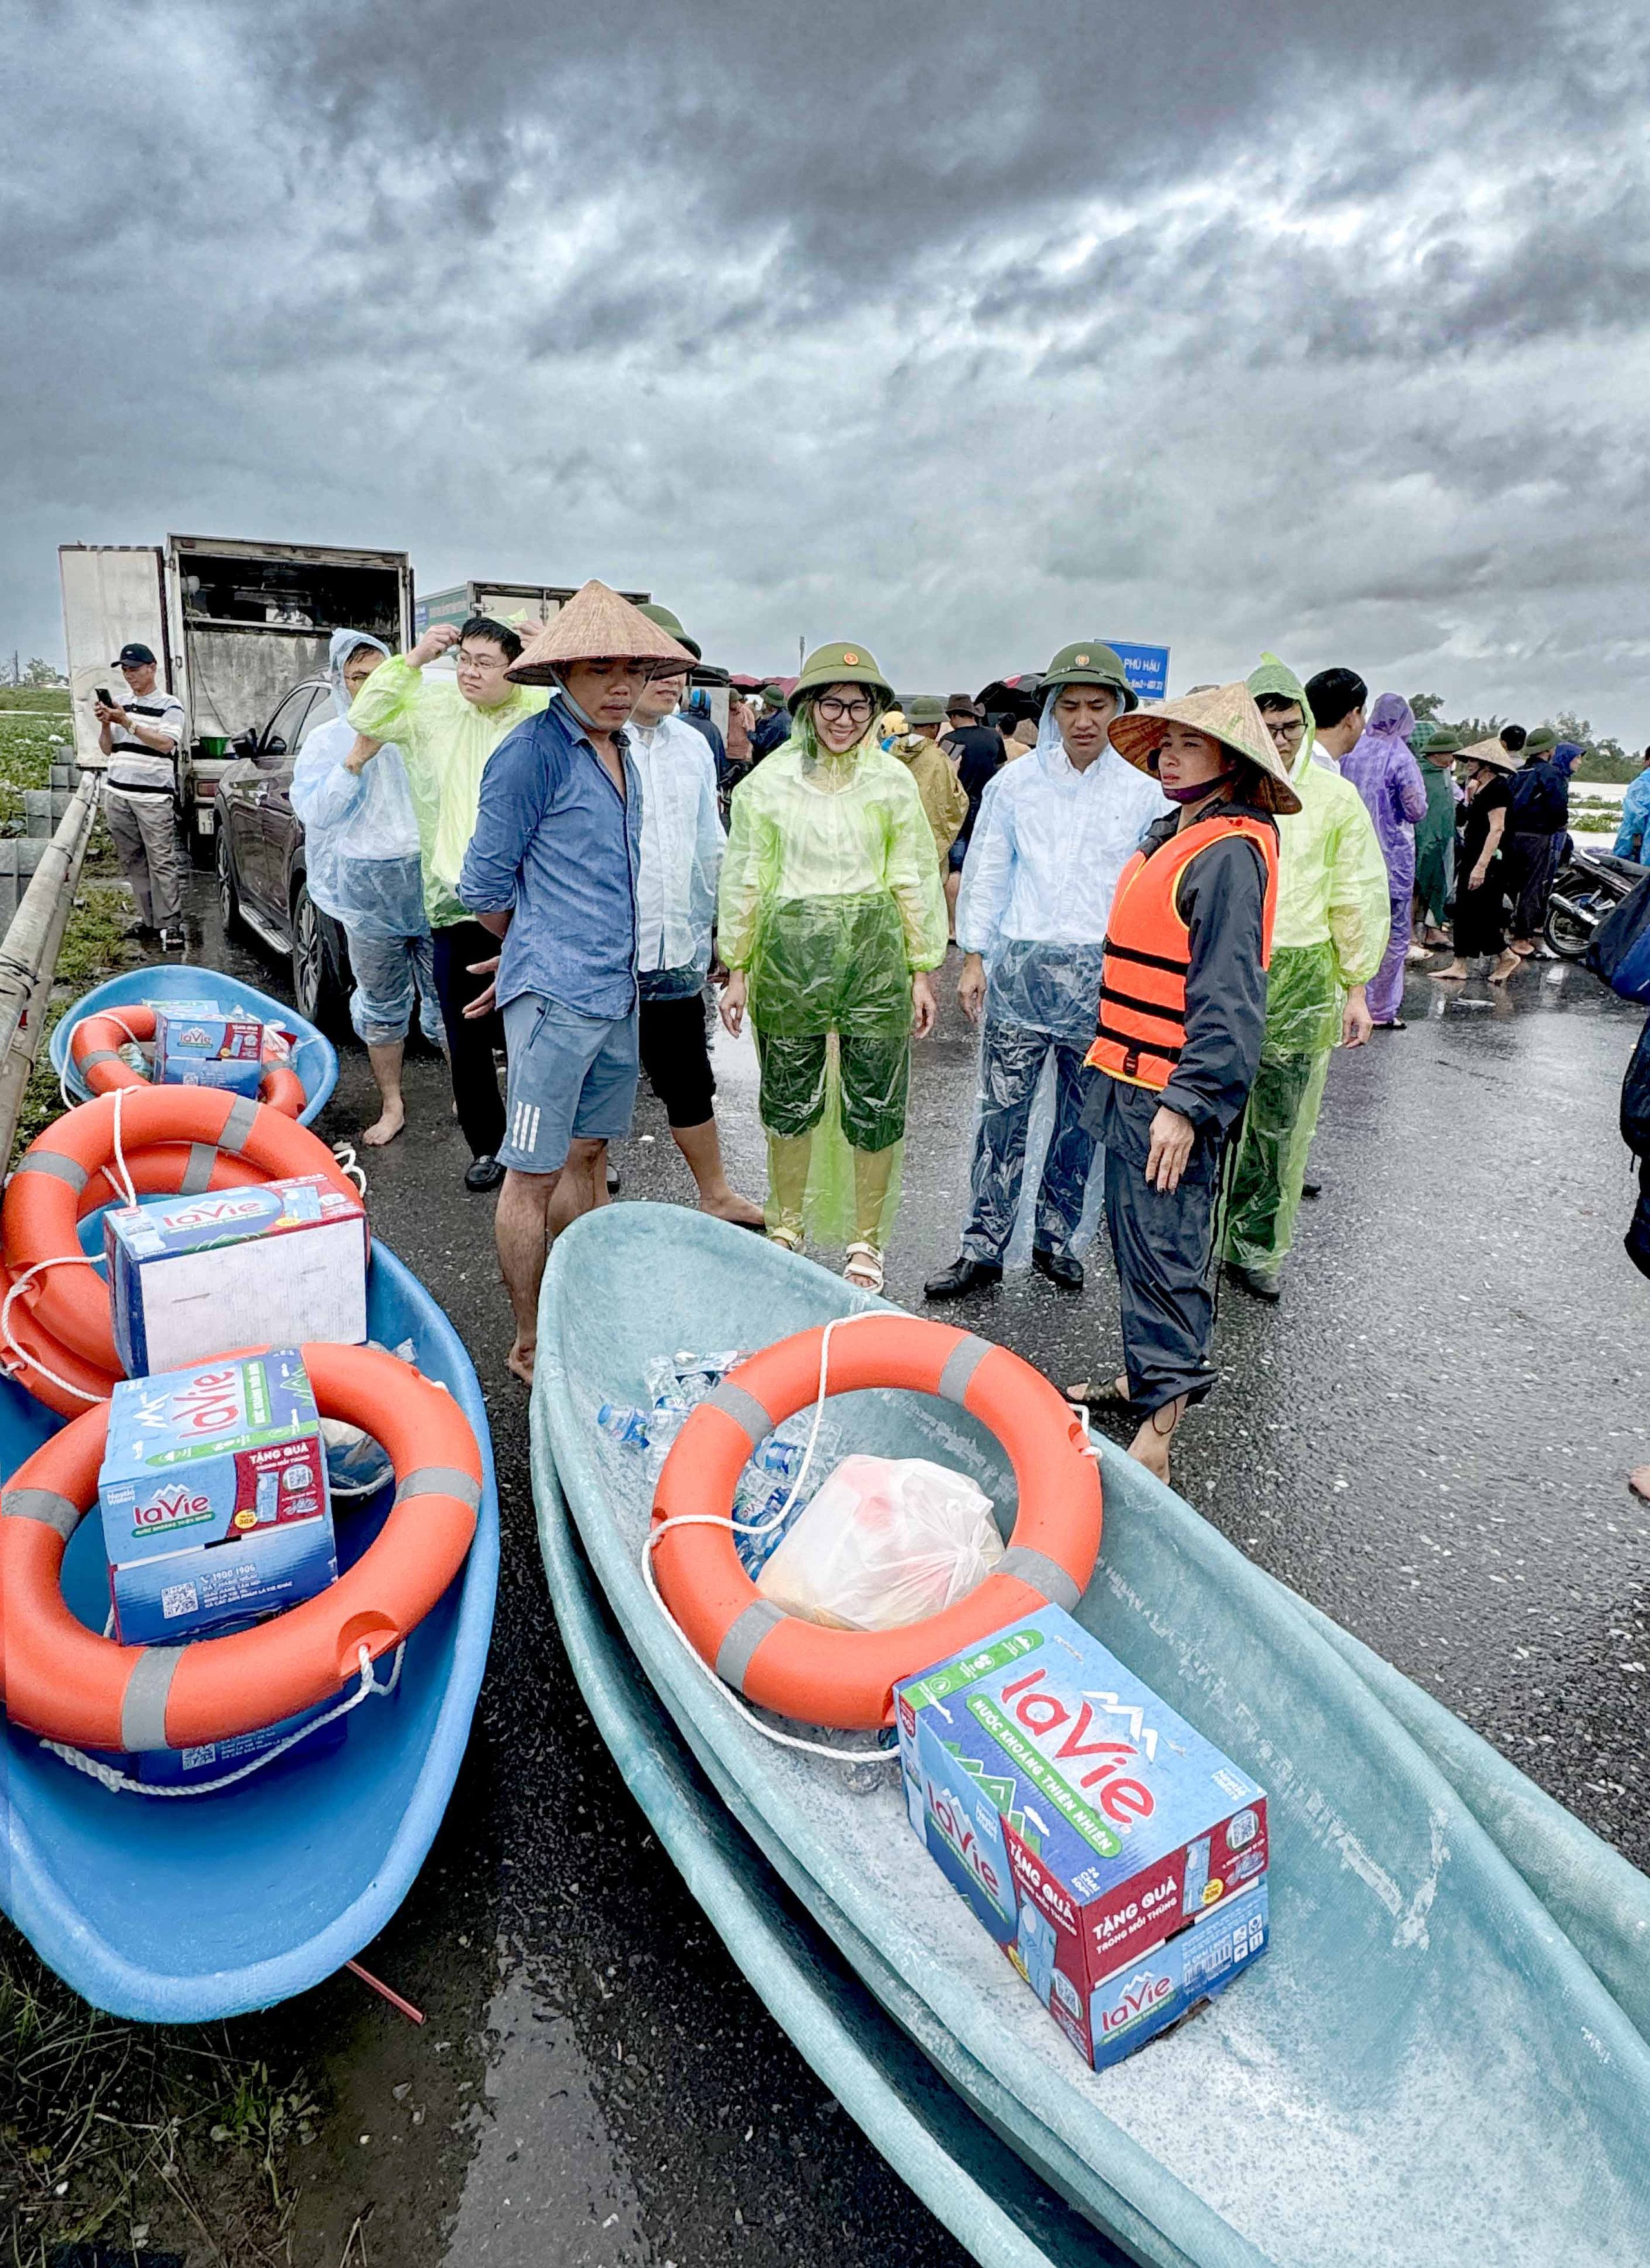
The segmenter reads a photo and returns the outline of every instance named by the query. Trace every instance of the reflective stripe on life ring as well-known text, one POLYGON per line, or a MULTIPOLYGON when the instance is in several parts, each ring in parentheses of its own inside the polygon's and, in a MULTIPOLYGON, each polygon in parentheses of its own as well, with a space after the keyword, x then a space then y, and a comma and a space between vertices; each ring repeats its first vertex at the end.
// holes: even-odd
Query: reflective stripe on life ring
MULTIPOLYGON (((860 1321, 831 1338, 828 1391, 898 1387, 937 1395, 964 1408, 991 1429, 1011 1458, 1020 1507, 1012 1540, 1000 1566, 959 1604, 916 1624, 880 1633, 835 1631, 790 1616, 760 1594, 741 1565, 730 1527, 682 1526, 663 1535, 655 1550, 656 1578, 667 1609, 704 1660, 750 1701, 804 1722, 844 1728, 876 1729, 889 1721, 894 1683, 1048 1602, 1073 1609, 1091 1579, 1100 1547, 1102 1510, 1098 1468, 1073 1410, 1043 1376, 1010 1351, 954 1327, 895 1314, 860 1321)), ((653 1507, 655 1522, 695 1514, 726 1521, 739 1475, 755 1442, 817 1395, 821 1334, 817 1329, 782 1340, 740 1366, 687 1419, 664 1465, 653 1507)))
MULTIPOLYGON (((83 1018, 71 1030, 69 1045, 70 1059, 94 1096, 124 1088, 129 1090, 152 1085, 147 1074, 128 1063, 118 1051, 123 1042, 154 1039, 158 1012, 152 1004, 134 1003, 129 1005, 83 1018)), ((258 1100, 284 1115, 297 1118, 308 1101, 301 1079, 288 1064, 269 1064, 262 1072, 258 1100)))
POLYGON ((394 1357, 371 1348, 309 1343, 301 1351, 321 1413, 361 1426, 381 1442, 395 1469, 396 1497, 382 1529, 360 1559, 324 1592, 251 1630, 173 1647, 126 1647, 86 1628, 70 1612, 61 1592, 61 1565, 69 1537, 94 1501, 109 1418, 107 1403, 87 1411, 58 1432, 18 1469, 0 1497, 0 1591, 4 1614, 0 1690, 10 1719, 26 1729, 73 1746, 132 1750, 195 1746, 261 1729, 327 1699, 357 1675, 360 1646, 373 1659, 398 1646, 438 1602, 461 1567, 474 1535, 482 1493, 482 1460, 473 1430, 455 1398, 394 1357))
MULTIPOLYGON (((261 1181, 320 1174, 354 1203, 357 1193, 325 1144, 297 1122, 258 1103, 210 1088, 142 1085, 77 1107, 47 1128, 20 1160, 0 1203, 0 1243, 14 1277, 40 1262, 62 1259, 80 1253, 76 1219, 82 1192, 114 1160, 116 1101, 120 1102, 122 1147, 129 1152, 163 1144, 203 1144, 247 1160, 261 1181)), ((112 1333, 107 1288, 93 1271, 78 1266, 57 1266, 47 1272, 24 1294, 42 1331, 106 1373, 122 1374, 112 1333)))

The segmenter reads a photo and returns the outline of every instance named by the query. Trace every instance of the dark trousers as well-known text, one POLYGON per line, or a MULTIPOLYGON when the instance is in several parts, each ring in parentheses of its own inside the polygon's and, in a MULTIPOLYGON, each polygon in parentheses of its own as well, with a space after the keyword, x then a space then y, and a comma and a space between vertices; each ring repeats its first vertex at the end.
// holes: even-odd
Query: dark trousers
POLYGON ((1101 1097, 1100 1138, 1104 1145, 1104 1189, 1108 1226, 1118 1280, 1125 1369, 1135 1410, 1142 1417, 1180 1397, 1198 1403, 1211 1392, 1217 1374, 1212 1358, 1213 1331, 1212 1242, 1221 1152, 1206 1136, 1198 1135, 1185 1175, 1174 1193, 1158 1191, 1145 1178, 1150 1124, 1160 1097, 1101 1076, 1096 1084, 1101 1097))
POLYGON ((493 1057, 505 1044, 503 1018, 497 1011, 476 1020, 466 1020, 461 1010, 491 983, 490 976, 471 976, 468 965, 497 957, 501 943, 478 922, 464 921, 434 931, 435 981, 447 1043, 453 1091, 461 1130, 475 1157, 495 1155, 505 1138, 505 1115, 493 1057))
POLYGON ((1042 1033, 987 1020, 982 1037, 979 1115, 970 1174, 970 1210, 960 1244, 963 1255, 999 1265, 1013 1233, 1020 1203, 1030 1117, 1045 1058, 1052 1052, 1056 1064, 1053 1123, 1038 1192, 1034 1241, 1036 1247, 1067 1256, 1080 1223, 1096 1141, 1083 1123, 1083 1109, 1096 1073, 1083 1067, 1085 1049, 1042 1033))
POLYGON ((1544 927, 1548 902, 1558 866, 1561 838, 1558 835, 1521 832, 1508 834, 1506 886, 1514 902, 1512 935, 1524 943, 1536 939, 1544 927))

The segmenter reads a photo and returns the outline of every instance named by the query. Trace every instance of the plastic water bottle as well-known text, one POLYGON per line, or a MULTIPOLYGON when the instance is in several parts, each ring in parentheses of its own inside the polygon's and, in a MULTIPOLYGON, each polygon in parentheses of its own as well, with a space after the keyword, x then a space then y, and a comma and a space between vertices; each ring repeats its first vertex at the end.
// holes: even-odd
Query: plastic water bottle
POLYGON ((596 1413, 599 1428, 615 1442, 626 1447, 647 1447, 649 1440, 648 1413, 632 1406, 604 1403, 596 1413))
POLYGON ((747 1469, 768 1475, 777 1475, 788 1479, 793 1478, 801 1468, 806 1447, 804 1443, 783 1440, 777 1435, 770 1435, 758 1444, 748 1461, 747 1469))
POLYGON ((260 1473, 257 1478, 255 1496, 255 1517, 260 1525, 276 1522, 278 1515, 280 1480, 278 1472, 271 1470, 260 1473))
POLYGON ((1028 1981, 1035 1995, 1046 2006, 1050 2000, 1055 1962, 1056 1940, 1053 1925, 1028 1898, 1022 1898, 1020 1913, 1019 1949, 1028 1981))
POLYGON ((1209 1878, 1209 1863, 1212 1837, 1204 1835, 1188 1848, 1184 1874, 1182 1909, 1183 1915, 1191 1915, 1203 1911, 1203 1894, 1209 1878))

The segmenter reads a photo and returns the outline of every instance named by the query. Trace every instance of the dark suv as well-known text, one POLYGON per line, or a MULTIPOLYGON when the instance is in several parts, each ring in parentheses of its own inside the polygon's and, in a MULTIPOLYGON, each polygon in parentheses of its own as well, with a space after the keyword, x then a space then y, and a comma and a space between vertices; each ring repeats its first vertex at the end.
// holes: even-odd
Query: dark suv
POLYGON ((286 694, 263 727, 236 736, 232 761, 216 790, 217 875, 225 933, 244 928, 273 952, 290 959, 294 1000, 301 1014, 324 1028, 343 1028, 351 985, 346 943, 341 925, 313 905, 307 890, 304 831, 288 793, 297 757, 309 733, 335 715, 328 679, 306 680, 286 694))

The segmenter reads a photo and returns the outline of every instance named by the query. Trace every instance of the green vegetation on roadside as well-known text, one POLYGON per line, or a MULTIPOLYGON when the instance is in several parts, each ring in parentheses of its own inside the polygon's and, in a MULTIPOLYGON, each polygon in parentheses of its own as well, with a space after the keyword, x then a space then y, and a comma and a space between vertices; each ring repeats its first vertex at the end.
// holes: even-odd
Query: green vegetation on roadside
POLYGON ((134 964, 142 957, 127 935, 131 903, 122 884, 84 879, 66 928, 36 1057, 19 1116, 12 1153, 13 1160, 63 1108, 57 1076, 50 1064, 48 1045, 52 1029, 83 991, 120 968, 134 964))
POLYGON ((247 2268, 286 2268, 291 2257, 285 2237, 295 2193, 286 2161, 290 2149, 312 2139, 318 2113, 300 2069, 278 2072, 234 2055, 227 2027, 159 2028, 125 2023, 89 2008, 44 1968, 6 1925, 0 1925, 0 2257, 9 2268, 43 2268, 66 2247, 102 2244, 112 2262, 142 2249, 173 2250, 247 2268))

